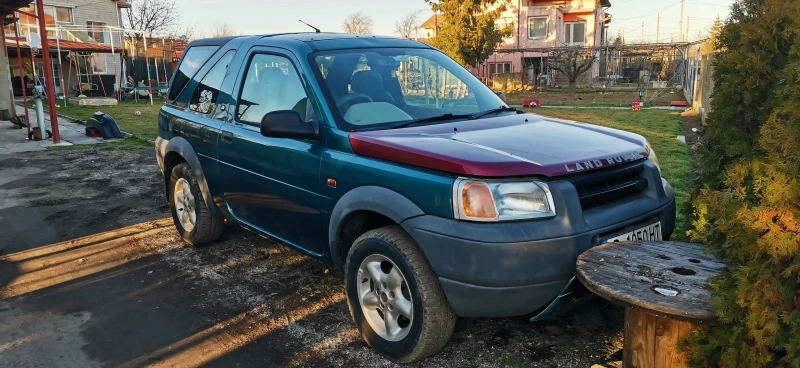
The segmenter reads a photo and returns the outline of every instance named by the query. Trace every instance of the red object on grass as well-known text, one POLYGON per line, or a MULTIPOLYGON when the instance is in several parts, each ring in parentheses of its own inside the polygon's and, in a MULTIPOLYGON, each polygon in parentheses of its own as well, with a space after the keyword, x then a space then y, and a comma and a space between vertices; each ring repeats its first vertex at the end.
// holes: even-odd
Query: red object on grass
POLYGON ((670 106, 679 107, 687 107, 687 102, 685 101, 676 100, 670 102, 670 106))
POLYGON ((635 100, 633 103, 632 107, 632 111, 640 111, 641 109, 641 104, 639 100, 635 100))
POLYGON ((524 100, 523 105, 524 108, 540 108, 541 106, 541 104, 539 100, 524 100))

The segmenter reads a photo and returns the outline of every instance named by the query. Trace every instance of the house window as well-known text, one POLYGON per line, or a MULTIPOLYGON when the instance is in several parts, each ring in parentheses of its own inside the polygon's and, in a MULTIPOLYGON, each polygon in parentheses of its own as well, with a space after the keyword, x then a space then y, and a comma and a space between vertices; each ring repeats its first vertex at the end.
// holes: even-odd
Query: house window
POLYGON ((511 64, 510 62, 508 63, 490 63, 489 66, 489 72, 491 76, 493 76, 497 74, 506 73, 511 73, 511 64))
POLYGON ((88 34, 96 41, 100 43, 105 43, 108 41, 108 37, 105 31, 104 31, 106 27, 106 23, 101 22, 87 21, 88 34))
POLYGON ((584 45, 586 40, 585 41, 586 31, 586 22, 574 22, 572 23, 565 23, 565 43, 568 45, 584 45))
POLYGON ((44 9, 47 25, 62 24, 70 24, 73 22, 72 13, 72 8, 57 6, 44 6, 44 9))
POLYGON ((94 53, 91 60, 92 66, 94 73, 99 74, 107 74, 108 72, 106 61, 106 54, 94 53))
POLYGON ((547 37, 548 29, 548 17, 532 17, 528 19, 528 39, 541 39, 547 37))

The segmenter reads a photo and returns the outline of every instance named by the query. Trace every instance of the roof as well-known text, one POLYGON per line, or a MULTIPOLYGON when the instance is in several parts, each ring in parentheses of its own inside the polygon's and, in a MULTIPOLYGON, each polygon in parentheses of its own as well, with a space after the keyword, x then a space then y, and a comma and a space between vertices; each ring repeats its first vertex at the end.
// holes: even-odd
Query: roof
MULTIPOLYGON (((87 43, 63 40, 59 41, 58 40, 48 39, 48 45, 52 53, 57 51, 59 47, 63 51, 88 52, 105 53, 112 53, 112 48, 108 45, 87 43)), ((8 49, 16 48, 17 40, 15 37, 6 37, 6 45, 8 49)), ((19 46, 25 48, 30 48, 28 44, 24 38, 19 38, 19 46)))
POLYGON ((412 40, 387 36, 345 34, 337 33, 326 33, 303 32, 299 33, 288 33, 253 36, 230 37, 205 39, 192 41, 190 46, 213 45, 223 45, 234 39, 258 39, 262 41, 264 45, 277 44, 279 43, 288 47, 293 47, 292 43, 298 46, 305 45, 313 50, 329 50, 363 48, 390 47, 423 48, 430 48, 430 46, 412 40))
POLYGON ((433 29, 436 27, 440 27, 443 19, 443 16, 440 14, 434 14, 427 20, 421 25, 420 24, 419 28, 429 29, 433 29))

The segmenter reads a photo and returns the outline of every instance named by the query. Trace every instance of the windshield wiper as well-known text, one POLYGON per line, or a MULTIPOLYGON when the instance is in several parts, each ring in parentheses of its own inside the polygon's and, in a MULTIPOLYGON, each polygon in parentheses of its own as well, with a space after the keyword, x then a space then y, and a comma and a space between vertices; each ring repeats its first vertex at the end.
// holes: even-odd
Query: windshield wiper
POLYGON ((402 128, 417 124, 424 123, 440 121, 452 120, 456 119, 469 118, 474 115, 468 114, 458 114, 446 113, 446 114, 430 117, 417 119, 406 122, 401 123, 391 126, 390 125, 390 129, 395 129, 402 128))
POLYGON ((506 106, 503 106, 503 107, 492 109, 477 113, 471 116, 470 116, 469 120, 474 120, 479 119, 488 115, 507 111, 509 112, 513 111, 517 113, 522 113, 522 111, 520 111, 514 108, 506 106))

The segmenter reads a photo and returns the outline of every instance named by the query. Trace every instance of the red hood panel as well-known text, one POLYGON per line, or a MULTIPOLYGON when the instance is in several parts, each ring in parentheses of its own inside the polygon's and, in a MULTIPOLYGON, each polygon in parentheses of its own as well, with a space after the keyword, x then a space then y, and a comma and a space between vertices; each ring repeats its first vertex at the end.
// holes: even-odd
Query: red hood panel
POLYGON ((539 175, 551 177, 606 168, 646 157, 645 139, 632 133, 591 125, 546 118, 531 114, 520 114, 500 117, 391 130, 351 133, 350 140, 353 151, 360 155, 463 175, 485 177, 501 177, 539 175))

